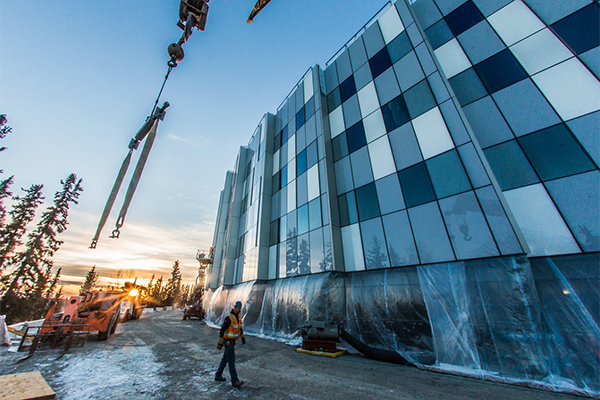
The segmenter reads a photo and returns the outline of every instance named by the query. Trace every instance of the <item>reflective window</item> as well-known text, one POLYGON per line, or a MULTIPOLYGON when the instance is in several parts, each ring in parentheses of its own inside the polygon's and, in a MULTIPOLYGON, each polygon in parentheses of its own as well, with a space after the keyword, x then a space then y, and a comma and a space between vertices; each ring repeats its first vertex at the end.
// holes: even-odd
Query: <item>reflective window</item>
POLYGON ((304 204, 308 201, 307 182, 307 175, 306 173, 301 175, 296 179, 297 201, 297 205, 298 207, 304 204))
POLYGON ((307 172, 308 199, 309 202, 320 195, 319 172, 318 165, 314 165, 314 166, 310 168, 307 172))
POLYGON ((531 10, 521 0, 514 1, 487 18, 489 22, 507 45, 509 46, 538 31, 546 27, 531 10))
POLYGON ((508 142, 486 149, 484 153, 502 190, 507 190, 522 186, 528 185, 539 181, 533 169, 516 141, 516 139, 508 142))
POLYGON ((370 64, 366 63, 362 67, 358 69, 354 75, 356 88, 360 89, 370 82, 372 81, 372 77, 369 65, 370 64))
POLYGON ((347 140, 345 131, 331 140, 332 146, 334 162, 339 160, 349 154, 347 140))
POLYGON ((471 63, 464 52, 456 38, 451 40, 434 51, 434 53, 440 64, 447 78, 450 78, 471 67, 471 63))
POLYGON ((414 86, 403 94, 404 99, 411 118, 415 118, 436 106, 436 103, 426 78, 418 84, 414 86))
POLYGON ((275 192, 279 191, 281 188, 281 173, 279 170, 272 178, 272 191, 275 192))
POLYGON ((503 207, 499 200, 497 195, 492 186, 488 186, 476 190, 477 196, 485 214, 485 216, 491 229, 502 255, 513 254, 518 254, 523 252, 512 226, 506 215, 503 207))
POLYGON ((531 250, 530 256, 537 256, 579 253, 580 249, 542 184, 537 184, 503 192, 505 197, 516 220, 531 250))
POLYGON ((404 26, 397 12, 395 7, 390 7, 378 20, 378 21, 384 41, 387 45, 389 43, 402 32, 404 31, 404 26))
POLYGON ((270 244, 271 246, 278 243, 279 241, 279 221, 278 219, 274 221, 273 221, 270 226, 270 244))
POLYGON ((591 170, 596 168, 593 163, 564 124, 560 124, 519 138, 518 140, 530 161, 541 178, 544 181, 591 170))
POLYGON ((458 148, 458 152, 469 177, 472 185, 476 188, 489 185, 490 181, 486 171, 472 143, 468 143, 458 148))
POLYGON ((269 249, 269 260, 268 279, 276 279, 277 277, 277 265, 278 267, 277 261, 278 263, 277 252, 278 246, 271 246, 269 249))
POLYGON ((403 32, 388 44, 387 48, 390 55, 391 61, 393 64, 402 58, 412 50, 413 48, 406 32, 403 32))
POLYGON ((404 169, 423 160, 421 154, 411 123, 407 123, 393 131, 388 135, 392 149, 397 170, 404 169))
POLYGON ((356 71, 363 65, 367 62, 367 58, 366 53, 363 42, 362 37, 359 37, 350 45, 349 50, 349 54, 352 66, 353 71, 357 72, 356 71))
POLYGON ((360 231, 358 224, 354 224, 341 228, 342 238, 342 242, 344 258, 344 266, 346 272, 365 270, 360 231))
POLYGON ((278 277, 280 278, 284 278, 288 275, 286 274, 287 268, 287 259, 286 261, 287 253, 287 243, 288 242, 284 241, 279 244, 278 254, 279 252, 279 270, 278 277))
POLYGON ((400 94, 400 89, 395 76, 393 69, 388 69, 388 70, 375 79, 374 82, 376 89, 377 94, 379 101, 378 105, 387 103, 392 100, 400 94))
POLYGON ((449 83, 450 83, 460 104, 464 106, 487 95, 487 91, 476 73, 471 67, 461 73, 449 79, 449 83))
MULTIPOLYGON (((283 200, 287 200, 287 210, 290 211, 294 210, 296 207, 296 180, 290 181, 287 187, 287 198, 282 197, 282 212, 283 210, 283 200)), ((286 191, 282 191, 282 193, 284 192, 286 191)))
POLYGON ((435 195, 425 163, 420 163, 403 170, 398 173, 405 202, 407 207, 411 207, 435 200, 435 195))
POLYGON ((274 137, 273 148, 273 153, 275 153, 278 151, 281 146, 281 132, 280 132, 274 137))
POLYGON ((434 50, 436 49, 450 40, 454 37, 453 33, 450 30, 445 20, 443 19, 433 25, 425 31, 425 33, 431 45, 434 50))
POLYGON ((284 216, 279 219, 279 242, 285 242, 287 239, 287 216, 284 216))
POLYGON ((362 35, 366 50, 368 58, 372 57, 385 46, 385 44, 378 25, 377 23, 370 25, 362 35))
POLYGON ((286 186, 288 182, 287 165, 283 167, 280 172, 280 179, 281 177, 280 187, 282 188, 286 186))
POLYGON ((328 110, 335 110, 337 107, 341 105, 341 98, 339 90, 339 88, 337 88, 327 95, 327 100, 328 110))
POLYGON ((360 221, 364 221, 368 219, 376 217, 380 215, 380 213, 377 196, 375 184, 371 183, 360 188, 356 189, 356 197, 359 216, 360 221))
POLYGON ((344 118, 343 113, 342 107, 341 106, 333 110, 329 115, 330 126, 331 134, 332 139, 345 130, 344 118))
POLYGON ((428 263, 450 261, 455 259, 438 206, 436 202, 432 202, 408 210, 409 216, 415 239, 421 263, 428 263))
POLYGON ((323 228, 323 241, 325 257, 324 262, 325 260, 325 271, 329 271, 333 270, 332 253, 331 236, 329 227, 323 228))
POLYGON ((381 111, 377 110, 362 120, 365 132, 367 143, 369 143, 378 138, 382 136, 387 132, 383 117, 381 111))
POLYGON ((338 75, 339 81, 341 82, 345 81, 348 77, 350 77, 352 73, 352 69, 348 52, 347 50, 343 50, 339 55, 336 60, 336 64, 338 75))
POLYGON ((307 120, 314 114, 315 110, 315 100, 313 95, 306 103, 305 108, 305 119, 307 120))
POLYGON ((392 62, 388 51, 386 47, 385 47, 376 54, 369 60, 369 64, 370 68, 373 78, 375 78, 381 74, 386 70, 392 66, 392 62))
POLYGON ((293 276, 298 275, 299 271, 298 272, 297 253, 297 247, 298 239, 299 238, 295 237, 286 241, 286 247, 286 276, 293 276))
POLYGON ((526 78, 527 74, 523 68, 509 50, 507 49, 474 66, 482 81, 490 93, 495 92, 526 78))
POLYGON ((457 38, 468 57, 473 64, 476 64, 505 49, 505 45, 498 36, 488 22, 484 20, 462 34, 457 38))
POLYGON ((317 229, 310 232, 309 236, 310 242, 310 259, 311 273, 317 273, 321 272, 326 271, 325 266, 324 257, 323 234, 323 229, 317 229))
POLYGON ((387 214, 405 208, 403 197, 397 174, 393 174, 375 182, 381 211, 382 214, 387 214))
POLYGON ((390 262, 392 267, 398 266, 418 264, 419 260, 406 210, 386 215, 382 217, 390 262))
POLYGON ((463 110, 476 136, 481 147, 484 148, 515 138, 513 134, 490 95, 483 98, 464 107, 463 110))
POLYGON ((464 32, 484 19, 477 7, 470 1, 468 1, 447 15, 445 19, 454 36, 457 36, 464 32))
POLYGON ((321 207, 322 225, 325 225, 324 226, 329 224, 329 209, 328 198, 327 194, 321 196, 321 207))
POLYGON ((318 162, 317 148, 317 144, 316 140, 311 143, 310 143, 306 149, 306 156, 307 168, 311 167, 318 162))
POLYGON ((282 129, 281 134, 281 143, 283 144, 287 142, 288 138, 288 125, 287 125, 282 129))
POLYGON ((364 127, 362 122, 358 122, 358 123, 351 127, 347 129, 346 133, 348 142, 349 152, 351 153, 359 149, 367 144, 366 140, 364 127))
POLYGON ((305 121, 305 109, 303 106, 296 115, 296 130, 297 130, 304 125, 305 121))
POLYGON ((569 58, 573 56, 566 46, 547 28, 517 43, 511 47, 511 50, 518 60, 529 74, 532 75, 569 58))
MULTIPOLYGON (((422 66, 417 58, 416 51, 411 51, 406 55, 394 64, 394 71, 401 89, 403 91, 408 89, 418 82, 425 78, 425 75, 423 71, 422 66)), ((430 59, 432 66, 434 62, 430 59)), ((426 50, 429 57, 428 49, 426 50)))
POLYGON ((307 167, 306 150, 303 150, 296 158, 296 175, 299 176, 304 173, 307 169, 307 167))
POLYGON ((368 147, 371 163, 371 167, 373 172, 373 176, 376 180, 393 173, 396 172, 396 169, 388 138, 385 136, 370 143, 368 147))
POLYGON ((351 126, 361 120, 361 116, 357 94, 348 99, 342 106, 344 115, 345 126, 351 126))
POLYGON ((453 148, 454 144, 438 107, 436 107, 412 120, 412 124, 424 159, 427 159, 453 148))
POLYGON ((336 179, 336 183, 337 193, 344 193, 348 191, 353 189, 352 174, 350 164, 350 157, 345 157, 339 161, 334 164, 335 173, 336 179))
POLYGON ((467 259, 497 256, 499 254, 487 224, 474 193, 468 192, 456 196, 443 199, 439 201, 440 206, 445 223, 455 252, 458 259, 467 259))
POLYGON ((381 107, 383 117, 387 131, 390 132, 398 127, 403 125, 408 122, 410 118, 406 104, 403 96, 401 95, 390 102, 381 107))
POLYGON ((338 196, 338 202, 340 217, 340 225, 343 226, 349 225, 358 222, 358 213, 356 204, 356 200, 355 196, 354 191, 338 196))
POLYGON ((298 235, 301 235, 309 231, 309 215, 308 204, 305 204, 297 209, 297 223, 298 235))
POLYGON ((557 34, 576 54, 580 54, 600 45, 600 6, 596 2, 591 4, 551 25, 551 27, 557 34))
POLYGON ((367 116, 377 109, 379 108, 379 104, 377 94, 374 83, 372 81, 358 92, 358 98, 360 106, 360 111, 363 116, 367 116))
POLYGON ((352 173, 355 187, 359 187, 364 185, 373 181, 373 176, 371 170, 371 165, 367 148, 363 147, 350 155, 350 157, 352 168, 352 173))
POLYGON ((316 198, 308 204, 309 210, 309 230, 313 230, 322 226, 321 213, 321 202, 320 198, 316 198))
POLYGON ((354 78, 352 75, 350 77, 340 84, 339 88, 340 90, 341 102, 343 103, 351 97, 356 93, 356 90, 354 78))
POLYGON ((297 253, 298 264, 298 268, 297 275, 303 275, 311 273, 310 260, 310 254, 309 235, 305 234, 299 237, 297 242, 298 246, 297 253))
POLYGON ((360 224, 362 240, 366 265, 366 269, 374 269, 389 268, 389 262, 384 233, 382 223, 380 218, 375 218, 368 221, 362 222, 360 224))
POLYGON ((442 198, 466 191, 472 189, 465 171, 459 158, 456 150, 452 150, 430 159, 426 161, 427 168, 436 194, 437 198, 442 198))

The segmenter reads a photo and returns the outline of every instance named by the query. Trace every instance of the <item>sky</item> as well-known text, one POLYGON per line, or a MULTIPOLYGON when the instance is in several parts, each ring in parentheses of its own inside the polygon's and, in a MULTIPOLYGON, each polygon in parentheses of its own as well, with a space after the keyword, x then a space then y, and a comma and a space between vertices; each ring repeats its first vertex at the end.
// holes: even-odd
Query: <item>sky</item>
POLYGON ((13 194, 20 194, 33 184, 44 184, 45 203, 38 209, 38 217, 49 204, 61 181, 73 172, 84 181, 79 204, 70 206, 68 230, 58 237, 65 242, 54 256, 54 268, 62 268, 61 281, 67 294, 76 292, 87 273, 95 264, 104 284, 117 283, 117 277, 137 276, 142 283, 153 275, 169 278, 175 259, 180 261, 184 282, 193 283, 198 273, 195 251, 211 248, 219 196, 227 170, 232 170, 240 146, 246 145, 265 112, 273 113, 310 66, 326 64, 387 2, 383 0, 273 0, 249 25, 245 22, 256 0, 212 0, 205 32, 195 31, 184 47, 185 57, 170 75, 160 100, 172 104, 159 126, 157 136, 118 240, 110 238, 140 146, 95 250, 88 248, 129 143, 150 113, 167 70, 167 46, 181 37, 182 31, 177 27, 179 0, 122 1, 0 0, 0 114, 6 114, 13 131, 0 145, 9 148, 0 154, 1 180, 14 175, 13 194))

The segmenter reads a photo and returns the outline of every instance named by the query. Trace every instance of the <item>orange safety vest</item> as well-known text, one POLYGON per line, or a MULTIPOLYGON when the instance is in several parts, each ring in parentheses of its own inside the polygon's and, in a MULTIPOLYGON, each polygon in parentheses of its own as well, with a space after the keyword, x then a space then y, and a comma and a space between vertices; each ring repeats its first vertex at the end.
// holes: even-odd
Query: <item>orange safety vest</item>
POLYGON ((235 314, 231 313, 230 312, 229 316, 231 323, 229 327, 227 329, 224 334, 224 339, 237 339, 240 337, 242 321, 241 318, 235 316, 235 314))

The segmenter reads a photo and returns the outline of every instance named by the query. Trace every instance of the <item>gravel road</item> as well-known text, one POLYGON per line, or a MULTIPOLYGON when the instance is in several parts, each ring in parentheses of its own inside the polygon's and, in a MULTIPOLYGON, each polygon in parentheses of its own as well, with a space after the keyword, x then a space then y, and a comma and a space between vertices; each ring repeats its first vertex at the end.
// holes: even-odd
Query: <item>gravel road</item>
POLYGON ((236 344, 237 372, 246 383, 240 388, 232 388, 226 368, 227 382, 214 382, 214 372, 223 353, 216 348, 218 331, 197 320, 182 321, 182 311, 145 312, 141 319, 120 324, 115 333, 105 342, 97 342, 92 335, 84 348, 71 349, 63 358, 59 350, 39 351, 32 358, 19 362, 25 353, 10 353, 5 346, 0 349, 0 375, 39 370, 57 394, 57 399, 220 399, 341 399, 346 400, 381 399, 459 399, 512 400, 565 399, 574 397, 424 371, 414 368, 374 361, 354 352, 338 358, 333 358, 296 353, 295 348, 279 342, 247 336, 247 345, 236 344))

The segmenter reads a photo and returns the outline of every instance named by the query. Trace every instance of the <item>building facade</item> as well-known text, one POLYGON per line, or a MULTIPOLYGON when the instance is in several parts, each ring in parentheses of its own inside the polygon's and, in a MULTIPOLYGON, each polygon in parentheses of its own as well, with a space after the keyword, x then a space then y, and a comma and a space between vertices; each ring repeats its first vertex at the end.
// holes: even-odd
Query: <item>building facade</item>
POLYGON ((246 331, 286 339, 309 318, 339 323, 365 343, 375 347, 395 351, 413 363, 432 369, 589 395, 599 393, 600 353, 599 307, 600 243, 600 14, 598 2, 587 0, 418 0, 411 3, 400 0, 387 5, 323 67, 311 67, 274 114, 266 113, 247 145, 240 148, 234 171, 228 172, 219 205, 214 237, 215 261, 209 268, 206 302, 209 322, 219 323, 233 298, 245 300, 246 331))

